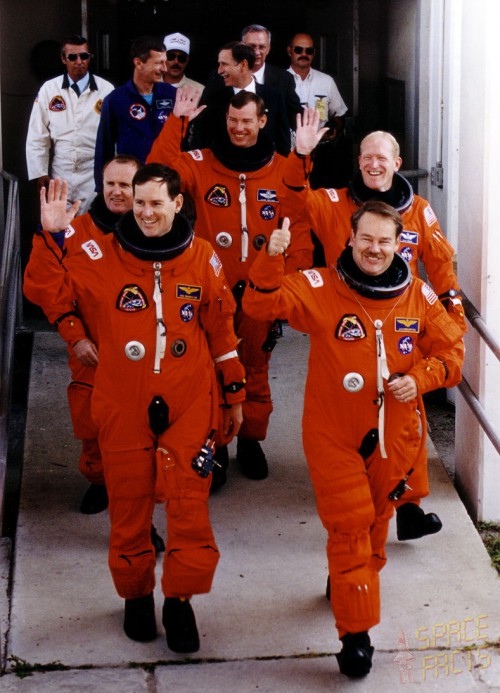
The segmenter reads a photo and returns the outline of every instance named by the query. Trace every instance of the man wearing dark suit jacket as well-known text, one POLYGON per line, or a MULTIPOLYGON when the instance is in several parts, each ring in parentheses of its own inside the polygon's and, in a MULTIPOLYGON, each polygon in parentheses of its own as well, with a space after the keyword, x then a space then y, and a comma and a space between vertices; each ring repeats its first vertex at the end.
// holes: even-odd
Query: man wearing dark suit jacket
POLYGON ((255 54, 255 62, 252 69, 253 76, 257 83, 273 87, 281 91, 285 100, 290 128, 295 131, 296 127, 296 116, 303 111, 295 87, 295 83, 291 74, 284 69, 266 62, 271 46, 271 32, 264 26, 257 24, 253 24, 244 28, 241 33, 241 41, 252 48, 255 54))
POLYGON ((267 118, 265 130, 271 138, 278 153, 287 156, 291 147, 290 129, 284 97, 281 91, 273 87, 257 83, 253 77, 252 70, 256 58, 253 49, 241 42, 234 41, 222 47, 218 55, 218 77, 210 82, 203 91, 200 104, 207 106, 198 124, 193 123, 194 127, 193 143, 196 148, 210 147, 215 135, 226 132, 226 116, 227 106, 232 96, 242 90, 258 94, 265 102, 267 118))

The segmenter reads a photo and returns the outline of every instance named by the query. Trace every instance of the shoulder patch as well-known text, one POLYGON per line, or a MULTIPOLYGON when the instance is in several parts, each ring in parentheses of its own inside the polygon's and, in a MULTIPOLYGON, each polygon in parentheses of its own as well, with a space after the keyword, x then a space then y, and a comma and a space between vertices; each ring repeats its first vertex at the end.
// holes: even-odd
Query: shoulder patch
POLYGON ((53 112, 58 112, 66 110, 66 104, 64 98, 60 95, 56 95, 50 100, 48 109, 53 112))
POLYGON ((90 240, 81 245, 82 248, 92 260, 98 260, 102 258, 103 254, 101 250, 96 241, 90 240))
POLYGON ((201 150, 199 149, 194 149, 196 150, 192 150, 188 151, 188 154, 196 161, 202 161, 203 159, 203 154, 201 150))
POLYGON ((435 214, 430 205, 426 205, 428 206, 424 209, 424 214, 427 224, 430 228, 433 224, 437 222, 437 218, 435 214))
POLYGON ((216 253, 214 251, 210 260, 210 263, 214 270, 215 275, 218 277, 222 268, 222 264, 216 253))
POLYGON ((65 238, 69 238, 75 234, 76 232, 73 226, 70 224, 65 230, 65 238))
POLYGON ((366 338, 366 330, 362 322, 358 316, 354 314, 346 314, 340 320, 335 331, 336 338, 342 341, 354 341, 366 338))
POLYGON ((148 307, 147 297, 141 288, 137 285, 133 284, 129 284, 124 287, 119 294, 116 304, 117 309, 124 312, 136 312, 144 310, 148 307))
POLYGON ((332 202, 337 202, 339 201, 339 197, 336 189, 332 188, 326 188, 325 191, 328 196, 332 202))
POLYGON ((307 279, 313 288, 318 288, 324 285, 323 279, 321 275, 317 270, 313 269, 303 271, 303 274, 307 279))
POLYGON ((429 304, 432 305, 439 299, 431 287, 424 283, 422 285, 422 293, 426 299, 429 304))

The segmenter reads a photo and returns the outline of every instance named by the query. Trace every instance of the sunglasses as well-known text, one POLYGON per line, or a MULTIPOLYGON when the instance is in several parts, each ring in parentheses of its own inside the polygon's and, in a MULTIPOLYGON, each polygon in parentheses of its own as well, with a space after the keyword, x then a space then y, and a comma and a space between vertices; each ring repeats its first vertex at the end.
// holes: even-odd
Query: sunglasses
POLYGON ((176 60, 180 63, 183 64, 187 62, 188 58, 188 56, 184 53, 177 53, 173 51, 167 51, 166 57, 167 56, 167 61, 172 61, 176 60))
POLYGON ((89 60, 92 56, 93 57, 91 53, 87 52, 83 52, 79 53, 74 53, 68 54, 64 57, 68 60, 72 62, 76 61, 78 57, 83 61, 89 60))
POLYGON ((294 46, 293 48, 293 52, 298 55, 304 53, 307 55, 313 55, 315 51, 314 47, 309 47, 305 48, 300 46, 294 46))

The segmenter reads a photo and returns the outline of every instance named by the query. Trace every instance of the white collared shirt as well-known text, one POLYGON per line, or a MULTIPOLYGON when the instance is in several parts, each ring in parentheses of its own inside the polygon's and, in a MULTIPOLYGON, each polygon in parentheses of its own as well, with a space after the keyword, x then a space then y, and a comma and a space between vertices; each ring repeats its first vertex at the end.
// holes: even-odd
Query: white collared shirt
POLYGON ((295 88, 302 106, 305 107, 312 107, 319 111, 320 117, 320 127, 323 127, 326 122, 336 116, 343 116, 348 110, 332 77, 325 73, 311 68, 304 80, 291 67, 287 69, 295 79, 295 88))

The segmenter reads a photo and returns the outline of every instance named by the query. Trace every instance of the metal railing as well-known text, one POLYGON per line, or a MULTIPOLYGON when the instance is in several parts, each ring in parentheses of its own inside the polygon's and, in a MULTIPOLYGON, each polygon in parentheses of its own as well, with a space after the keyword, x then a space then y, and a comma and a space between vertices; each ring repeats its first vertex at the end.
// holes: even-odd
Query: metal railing
POLYGON ((3 520, 8 441, 9 412, 12 383, 16 327, 21 321, 22 299, 19 196, 18 179, 2 170, 2 199, 6 199, 5 215, 0 221, 0 339, 0 527, 3 520), (3 196, 5 188, 8 194, 3 196))
MULTIPOLYGON (((483 407, 465 377, 462 377, 462 381, 458 386, 459 391, 475 416, 484 432, 497 452, 500 454, 500 439, 496 433, 494 428, 489 420, 483 407)), ((486 324, 477 310, 468 298, 464 295, 463 302, 465 314, 471 325, 480 335, 498 360, 500 360, 500 346, 494 337, 489 331, 486 324)))

